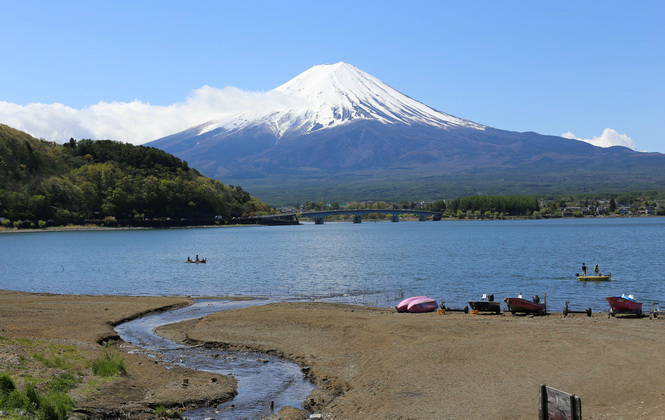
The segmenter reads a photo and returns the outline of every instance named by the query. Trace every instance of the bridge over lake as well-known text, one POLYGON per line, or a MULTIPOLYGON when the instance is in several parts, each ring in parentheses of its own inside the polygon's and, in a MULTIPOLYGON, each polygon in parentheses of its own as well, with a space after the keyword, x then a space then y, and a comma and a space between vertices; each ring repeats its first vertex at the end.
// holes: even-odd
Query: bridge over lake
POLYGON ((297 213, 287 213, 276 215, 258 216, 257 218, 259 223, 273 221, 290 221, 297 222, 299 217, 306 218, 310 218, 314 220, 316 224, 323 224, 326 217, 344 215, 349 215, 353 216, 353 223, 362 223, 362 215, 373 214, 387 214, 392 216, 390 221, 395 222, 399 222, 399 215, 409 214, 417 216, 419 221, 424 221, 430 218, 434 221, 441 221, 441 213, 437 212, 424 211, 404 209, 353 209, 351 210, 336 210, 316 211, 297 213))

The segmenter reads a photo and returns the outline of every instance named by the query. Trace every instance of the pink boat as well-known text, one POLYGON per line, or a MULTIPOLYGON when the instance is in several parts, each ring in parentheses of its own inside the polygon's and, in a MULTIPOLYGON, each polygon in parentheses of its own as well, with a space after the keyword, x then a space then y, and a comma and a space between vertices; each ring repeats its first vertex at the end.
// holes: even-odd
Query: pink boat
POLYGON ((438 307, 438 303, 433 299, 424 297, 419 299, 414 300, 408 304, 407 311, 410 312, 415 313, 430 312, 436 310, 438 307))
POLYGON ((408 307, 410 303, 416 300, 421 299, 429 299, 425 296, 414 296, 416 297, 411 297, 403 300, 395 307, 398 312, 407 312, 408 307))

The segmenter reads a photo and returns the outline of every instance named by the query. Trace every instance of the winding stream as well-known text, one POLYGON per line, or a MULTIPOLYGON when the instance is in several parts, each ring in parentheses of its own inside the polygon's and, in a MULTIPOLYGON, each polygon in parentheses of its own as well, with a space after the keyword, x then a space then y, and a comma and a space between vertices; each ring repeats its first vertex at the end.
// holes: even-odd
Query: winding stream
POLYGON ((215 407, 207 407, 183 413, 185 417, 192 419, 254 419, 272 415, 284 406, 299 407, 314 388, 313 384, 305 378, 297 364, 274 356, 262 353, 231 351, 198 347, 187 347, 162 338, 154 333, 155 328, 168 324, 203 317, 216 312, 266 304, 271 302, 263 300, 243 301, 231 301, 212 299, 200 299, 189 307, 143 317, 119 325, 114 328, 123 340, 141 348, 149 355, 157 353, 167 362, 192 369, 235 376, 238 386, 238 393, 235 398, 215 407), (270 402, 274 402, 274 408, 270 408, 270 402))

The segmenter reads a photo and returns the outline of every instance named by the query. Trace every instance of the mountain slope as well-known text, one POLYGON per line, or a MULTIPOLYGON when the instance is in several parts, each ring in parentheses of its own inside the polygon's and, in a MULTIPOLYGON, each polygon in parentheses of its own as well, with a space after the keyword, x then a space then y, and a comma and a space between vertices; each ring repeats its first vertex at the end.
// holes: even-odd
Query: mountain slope
POLYGON ((460 194, 485 191, 487 186, 528 192, 551 191, 542 185, 567 184, 574 190, 601 188, 619 189, 642 188, 663 188, 659 182, 665 180, 665 155, 639 153, 623 147, 601 148, 580 141, 534 133, 518 133, 488 127, 438 111, 400 93, 378 79, 346 63, 313 67, 273 91, 285 96, 284 106, 266 112, 246 113, 206 123, 149 143, 184 159, 207 175, 233 183, 241 183, 272 204, 297 201, 295 194, 306 190, 318 196, 317 185, 324 191, 339 191, 338 200, 394 198, 379 194, 405 195, 419 190, 425 195, 413 198, 424 199, 450 196, 451 183, 468 185, 460 194), (391 194, 379 186, 389 181, 397 188, 391 194), (533 174, 542 174, 542 180, 530 187, 533 174), (501 179, 511 179, 502 186, 496 182, 501 179), (287 185, 292 190, 291 194, 282 188, 287 185), (346 191, 339 183, 349 184, 346 191))

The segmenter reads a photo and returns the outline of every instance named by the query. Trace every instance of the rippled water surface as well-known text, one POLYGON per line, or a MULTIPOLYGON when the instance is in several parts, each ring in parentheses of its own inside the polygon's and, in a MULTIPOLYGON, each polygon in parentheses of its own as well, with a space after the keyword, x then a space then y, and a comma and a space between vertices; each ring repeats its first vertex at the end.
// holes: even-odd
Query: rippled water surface
POLYGON ((590 306, 595 310, 607 310, 606 296, 625 293, 644 300, 665 300, 665 218, 638 218, 634 219, 606 219, 369 223, 333 223, 293 226, 75 232, 0 234, 1 263, 0 288, 24 291, 97 294, 218 296, 225 295, 260 295, 278 298, 297 297, 335 297, 339 300, 388 306, 400 297, 395 292, 403 289, 404 295, 428 295, 455 307, 488 292, 502 298, 523 292, 526 296, 546 294, 551 310, 560 310, 567 299, 574 306, 590 306), (588 284, 575 281, 584 261, 590 268, 599 263, 602 272, 612 272, 613 281, 588 284), (208 264, 185 264, 185 259, 196 255, 208 258, 208 264))

